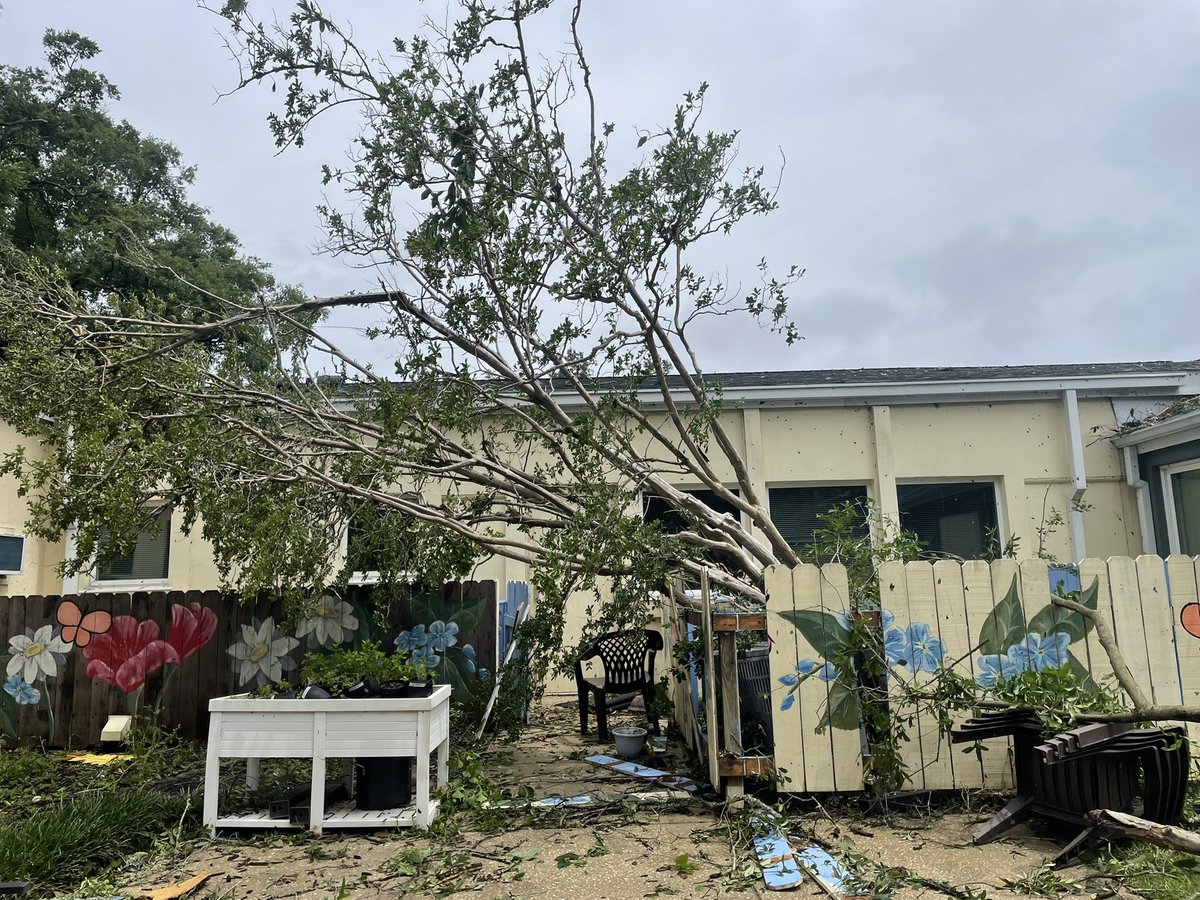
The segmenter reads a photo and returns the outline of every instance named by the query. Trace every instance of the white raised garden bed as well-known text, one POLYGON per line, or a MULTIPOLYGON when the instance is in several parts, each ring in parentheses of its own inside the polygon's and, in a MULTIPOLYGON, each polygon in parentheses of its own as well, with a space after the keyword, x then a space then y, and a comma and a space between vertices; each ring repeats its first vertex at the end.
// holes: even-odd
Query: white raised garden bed
POLYGON ((219 766, 221 758, 246 758, 248 787, 258 787, 258 760, 265 758, 309 758, 313 761, 309 830, 318 834, 325 828, 428 827, 436 813, 437 802, 430 798, 430 756, 437 752, 437 784, 446 784, 449 746, 449 685, 439 685, 428 698, 310 699, 253 699, 244 694, 210 699, 210 721, 207 754, 203 822, 214 834, 217 828, 300 828, 284 819, 270 819, 265 811, 239 816, 218 816, 219 766), (407 807, 383 810, 358 810, 350 802, 323 809, 327 758, 410 757, 416 759, 413 803, 407 807))

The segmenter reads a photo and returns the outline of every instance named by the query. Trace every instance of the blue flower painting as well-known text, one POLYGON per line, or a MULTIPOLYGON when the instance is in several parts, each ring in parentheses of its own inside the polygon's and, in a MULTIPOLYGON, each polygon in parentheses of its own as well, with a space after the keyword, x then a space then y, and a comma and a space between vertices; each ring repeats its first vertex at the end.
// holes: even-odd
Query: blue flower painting
POLYGON ((394 642, 397 649, 404 652, 411 652, 425 647, 429 639, 423 624, 418 624, 408 631, 404 631, 397 635, 394 642))
POLYGON ((1009 647, 1007 655, 1018 671, 1029 670, 1039 672, 1065 665, 1068 660, 1067 648, 1070 642, 1070 635, 1060 632, 1048 635, 1044 638, 1036 632, 1028 632, 1023 640, 1009 647))
POLYGON ((439 620, 433 622, 429 627, 429 645, 438 652, 444 652, 447 648, 457 644, 458 625, 454 621, 444 622, 439 620))
POLYGON ((930 625, 923 623, 911 623, 907 630, 908 649, 906 659, 913 672, 935 673, 939 668, 945 655, 945 646, 941 639, 932 635, 930 625))
POLYGON ((5 682, 3 686, 4 691, 14 698, 16 703, 22 705, 35 705, 41 700, 41 692, 29 683, 19 674, 12 674, 5 682))

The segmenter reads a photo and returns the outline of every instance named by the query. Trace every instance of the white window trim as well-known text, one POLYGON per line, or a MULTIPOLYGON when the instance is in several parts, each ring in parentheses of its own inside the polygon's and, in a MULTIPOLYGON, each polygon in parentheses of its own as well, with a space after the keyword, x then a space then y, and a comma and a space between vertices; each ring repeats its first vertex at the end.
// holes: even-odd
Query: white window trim
POLYGON ((23 575, 25 571, 25 567, 26 555, 29 543, 27 535, 18 532, 8 531, 0 531, 0 537, 17 538, 21 538, 22 543, 20 568, 16 570, 0 570, 0 578, 12 576, 15 577, 23 575))
POLYGON ((154 510, 156 514, 165 509, 170 509, 167 528, 168 577, 159 579, 132 579, 100 580, 99 575, 99 568, 94 562, 86 573, 91 582, 78 593, 121 593, 166 591, 170 590, 170 566, 175 525, 174 518, 174 507, 169 504, 163 504, 154 510))
POLYGON ((165 591, 170 589, 169 578, 163 579, 99 580, 93 576, 92 580, 87 587, 82 589, 80 593, 121 593, 165 591))
POLYGON ((1169 550, 1171 554, 1182 554, 1178 524, 1178 519, 1171 476, 1177 474, 1200 469, 1200 460, 1192 460, 1183 462, 1160 466, 1160 477, 1162 482, 1164 514, 1167 528, 1169 550))

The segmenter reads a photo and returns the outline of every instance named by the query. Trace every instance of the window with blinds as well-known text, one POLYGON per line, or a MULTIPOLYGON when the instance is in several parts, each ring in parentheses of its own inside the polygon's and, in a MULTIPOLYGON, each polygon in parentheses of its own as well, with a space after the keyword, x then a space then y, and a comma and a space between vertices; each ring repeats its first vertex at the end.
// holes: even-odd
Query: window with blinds
MULTIPOLYGON (((153 521, 139 533, 136 544, 131 552, 99 567, 96 577, 98 581, 152 580, 165 580, 168 576, 169 552, 171 532, 171 508, 164 508, 158 513, 153 521)), ((107 535, 102 535, 101 544, 105 542, 107 535)))
MULTIPOLYGON (((688 528, 688 519, 684 512, 665 498, 646 495, 643 499, 643 522, 657 521, 665 533, 676 534, 688 528)), ((711 509, 719 513, 731 515, 736 521, 740 521, 740 511, 731 503, 718 497, 713 491, 706 489, 683 490, 683 492, 695 497, 711 509)), ((740 567, 735 558, 718 550, 706 554, 706 558, 730 571, 739 571, 740 567)), ((736 495, 739 492, 735 489, 729 489, 736 495)))
POLYGON ((0 574, 21 574, 23 563, 24 537, 20 535, 0 535, 0 574))
MULTIPOLYGON (((865 511, 867 503, 866 485, 843 485, 839 486, 810 486, 769 488, 770 518, 789 545, 798 551, 814 543, 814 531, 824 525, 820 517, 845 502, 856 503, 865 511)), ((864 516, 860 526, 864 533, 868 526, 864 516)))
POLYGON ((990 482, 966 482, 960 483, 902 484, 897 487, 901 528, 917 534, 925 551, 967 559, 980 559, 996 549, 994 545, 998 531, 998 521, 995 485, 990 482))

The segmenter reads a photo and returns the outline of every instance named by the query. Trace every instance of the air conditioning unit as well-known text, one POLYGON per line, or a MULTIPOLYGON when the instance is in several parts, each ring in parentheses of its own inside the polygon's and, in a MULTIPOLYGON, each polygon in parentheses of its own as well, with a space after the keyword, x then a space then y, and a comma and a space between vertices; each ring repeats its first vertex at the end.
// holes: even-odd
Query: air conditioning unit
POLYGON ((25 539, 24 535, 0 534, 0 576, 21 574, 23 570, 23 556, 25 544, 25 539))

